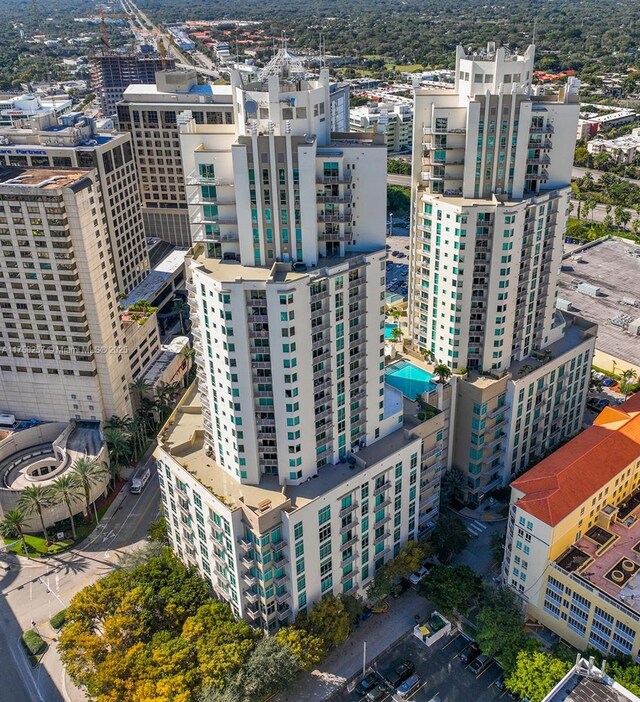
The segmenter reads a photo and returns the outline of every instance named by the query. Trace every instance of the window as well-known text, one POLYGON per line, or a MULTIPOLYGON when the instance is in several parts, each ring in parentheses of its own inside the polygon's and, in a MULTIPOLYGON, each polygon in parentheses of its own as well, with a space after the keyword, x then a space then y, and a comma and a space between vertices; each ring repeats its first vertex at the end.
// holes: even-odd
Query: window
POLYGON ((329 504, 321 509, 318 513, 318 519, 319 525, 323 525, 325 523, 330 520, 331 515, 330 514, 330 508, 329 504))

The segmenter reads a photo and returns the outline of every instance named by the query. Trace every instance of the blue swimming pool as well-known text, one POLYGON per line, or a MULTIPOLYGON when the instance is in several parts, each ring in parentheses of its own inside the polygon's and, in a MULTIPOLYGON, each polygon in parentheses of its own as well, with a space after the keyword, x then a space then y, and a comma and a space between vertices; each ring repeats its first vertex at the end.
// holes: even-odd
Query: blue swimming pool
POLYGON ((404 396, 411 400, 415 400, 417 395, 434 389, 435 385, 432 381, 432 374, 406 360, 402 360, 387 367, 385 373, 387 383, 402 392, 404 396))
POLYGON ((398 326, 396 325, 398 324, 386 322, 388 323, 385 323, 385 330, 384 337, 385 335, 385 340, 389 340, 392 338, 392 334, 393 330, 398 326))

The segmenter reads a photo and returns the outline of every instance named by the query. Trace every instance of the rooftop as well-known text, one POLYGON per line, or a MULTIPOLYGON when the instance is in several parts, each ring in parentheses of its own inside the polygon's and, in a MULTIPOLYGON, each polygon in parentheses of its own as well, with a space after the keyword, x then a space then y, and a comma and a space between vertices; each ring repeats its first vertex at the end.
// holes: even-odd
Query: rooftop
POLYGON ((214 459, 205 453, 201 400, 195 384, 190 387, 177 407, 175 415, 170 418, 162 435, 161 445, 192 475, 206 488, 229 506, 239 507, 243 504, 254 511, 262 513, 260 505, 270 500, 270 509, 279 508, 295 509, 303 506, 330 490, 356 476, 363 470, 393 456, 408 444, 421 441, 401 428, 358 452, 348 460, 322 468, 316 476, 299 485, 280 485, 277 476, 263 475, 259 485, 240 484, 228 471, 217 464, 214 459))
POLYGON ((576 664, 541 702, 640 702, 639 698, 607 675, 604 661, 601 670, 595 666, 592 659, 586 660, 579 655, 576 664))
POLYGON ((168 255, 152 268, 146 277, 129 293, 128 297, 121 302, 121 306, 126 309, 136 302, 143 300, 152 301, 163 288, 174 276, 179 269, 184 266, 188 249, 184 248, 175 248, 168 255))
POLYGON ((516 503, 520 508, 551 526, 555 526, 594 495, 605 485, 640 457, 640 392, 616 408, 606 407, 596 419, 594 424, 554 452, 512 483, 512 488, 525 493, 516 503))
POLYGON ((597 349, 636 366, 640 366, 640 338, 625 331, 624 325, 630 320, 640 318, 640 291, 637 284, 640 279, 640 246, 619 238, 601 239, 592 246, 576 255, 565 257, 559 279, 559 297, 570 302, 572 306, 571 310, 579 313, 582 317, 598 324, 597 349), (600 288, 601 294, 594 297, 577 291, 578 282, 585 282, 600 288), (610 274, 615 270, 615 275, 610 274))
POLYGON ((51 190, 69 186, 86 177, 92 170, 79 168, 69 169, 7 167, 0 169, 0 184, 15 186, 27 186, 35 188, 51 190))
POLYGON ((177 336, 168 344, 162 346, 160 350, 145 369, 141 376, 146 381, 151 385, 155 385, 160 380, 167 369, 177 356, 183 357, 183 349, 189 347, 189 338, 182 336, 177 336))
POLYGON ((210 273, 218 280, 222 282, 261 281, 287 282, 307 276, 311 278, 327 276, 326 269, 342 265, 347 268, 363 264, 363 256, 372 254, 385 249, 378 249, 348 253, 343 256, 329 257, 320 257, 316 265, 306 265, 298 270, 293 271, 291 263, 276 263, 271 266, 245 266, 237 261, 204 257, 201 247, 194 251, 193 260, 205 271, 210 273))

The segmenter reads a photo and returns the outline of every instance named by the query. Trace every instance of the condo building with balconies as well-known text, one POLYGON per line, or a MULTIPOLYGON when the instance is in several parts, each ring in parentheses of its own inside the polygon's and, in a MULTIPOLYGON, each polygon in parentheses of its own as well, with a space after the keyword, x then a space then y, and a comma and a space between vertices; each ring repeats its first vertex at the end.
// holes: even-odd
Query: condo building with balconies
POLYGON ((180 136, 194 246, 188 259, 190 303, 199 379, 164 427, 157 452, 164 507, 173 548, 186 561, 194 564, 239 616, 269 631, 287 622, 326 593, 363 593, 378 568, 437 515, 439 476, 448 459, 448 416, 452 388, 432 385, 426 394, 435 411, 429 420, 420 419, 414 400, 385 383, 384 333, 386 148, 383 139, 374 135, 331 133, 331 86, 328 71, 322 70, 318 80, 308 80, 296 59, 282 49, 256 79, 232 73, 233 122, 213 128, 184 115, 180 136))
POLYGON ((580 428, 584 409, 596 327, 556 309, 557 287, 569 204, 571 171, 579 107, 574 83, 570 81, 556 96, 536 95, 532 83, 534 46, 520 56, 490 43, 485 51, 467 54, 460 46, 457 51, 455 90, 415 89, 410 268, 409 330, 412 346, 465 377, 457 386, 453 465, 467 474, 466 500, 474 504, 580 428))

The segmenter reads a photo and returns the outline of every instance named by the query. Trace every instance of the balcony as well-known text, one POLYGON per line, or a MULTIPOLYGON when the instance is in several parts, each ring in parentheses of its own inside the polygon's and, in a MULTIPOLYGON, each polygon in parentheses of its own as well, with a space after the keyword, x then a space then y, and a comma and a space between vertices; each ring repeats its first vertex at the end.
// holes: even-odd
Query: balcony
POLYGON ((445 129, 434 127, 423 127, 423 135, 448 134, 466 134, 466 128, 443 128, 445 129))
POLYGON ((386 531, 374 540, 374 546, 377 545, 385 540, 390 537, 390 531, 386 531))
POLYGON ((490 420, 496 417, 500 414, 505 412, 508 408, 508 406, 504 405, 497 407, 492 410, 488 412, 487 416, 490 420))
POLYGON ((254 620, 259 618, 261 613, 259 607, 249 607, 249 605, 246 609, 246 612, 249 617, 254 620))
POLYGON ((250 568, 254 565, 254 561, 246 556, 242 556, 240 560, 242 565, 246 568, 250 568))
POLYGON ((541 157, 527 158, 527 164, 538 165, 550 165, 551 161, 550 157, 545 155, 541 157))
POLYGON ((285 589, 285 591, 276 596, 275 599, 278 604, 282 604, 286 602, 288 602, 290 596, 288 592, 285 589))
POLYGON ((223 234, 207 234, 202 225, 194 231, 193 240, 199 242, 210 242, 214 243, 235 242, 240 241, 237 232, 230 232, 223 234))
POLYGON ((291 610, 289 606, 287 605, 286 607, 277 610, 276 615, 278 619, 278 620, 282 621, 287 619, 291 614, 291 610))
POLYGON ((203 175, 196 170, 195 170, 186 176, 185 182, 187 186, 211 185, 222 186, 233 186, 233 180, 229 178, 211 177, 203 175))
POLYGON ((252 543, 244 539, 240 539, 238 542, 239 546, 246 552, 250 550, 252 547, 252 543))
POLYGON ((352 176, 350 172, 345 172, 341 175, 333 175, 321 174, 316 177, 316 183, 328 185, 333 184, 343 184, 352 182, 352 176))
POLYGON ((359 505, 358 502, 353 502, 352 504, 340 510, 339 515, 340 519, 341 518, 347 515, 354 510, 358 508, 359 505))
POLYGON ((373 495, 376 496, 382 494, 383 492, 391 487, 391 483, 390 481, 386 481, 386 482, 382 484, 378 487, 374 489, 373 495))
POLYGON ((488 464, 492 462, 497 459, 503 458, 505 454, 505 449, 500 450, 495 452, 483 458, 483 464, 488 464))
POLYGON ((352 538, 345 542, 341 544, 340 549, 343 551, 347 549, 349 547, 357 543, 358 541, 358 537, 352 537, 352 538))
POLYGON ((197 211, 190 219, 191 224, 202 224, 206 223, 217 224, 237 224, 237 218, 235 214, 219 215, 212 217, 206 217, 202 211, 197 211))
POLYGON ((244 593, 245 597, 249 602, 253 603, 257 602, 259 598, 257 593, 255 591, 251 590, 245 590, 244 593))
POLYGON ((554 134, 554 126, 548 123, 543 126, 532 126, 529 130, 531 134, 554 134))
POLYGON ((543 149, 548 150, 552 149, 552 141, 547 139, 543 141, 528 141, 528 149, 543 149))
POLYGON ((343 223, 350 222, 352 218, 351 213, 328 213, 322 214, 322 213, 318 215, 318 222, 323 223, 343 223))
POLYGON ((359 522, 356 518, 353 521, 346 525, 340 528, 339 532, 341 535, 346 533, 357 526, 359 522))
POLYGON ((350 227, 348 227, 342 232, 318 232, 318 241, 350 241, 352 237, 352 231, 350 227))
POLYGON ((347 574, 342 576, 340 581, 341 583, 342 584, 346 582, 351 579, 355 578, 359 573, 359 570, 360 569, 356 568, 347 574))
POLYGON ((350 192, 346 192, 340 195, 336 195, 318 194, 316 199, 318 203, 328 203, 341 204, 350 203, 352 200, 352 195, 350 192))
POLYGON ((247 573, 242 576, 242 577, 243 582, 248 586, 250 587, 254 586, 257 582, 257 581, 256 577, 248 573, 247 573))
POLYGON ((359 555, 358 551, 354 551, 351 556, 343 560, 342 559, 341 566, 344 566, 343 567, 356 560, 359 556, 359 555))

